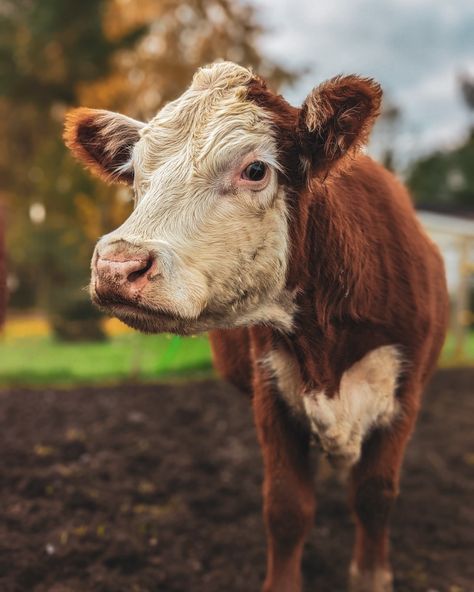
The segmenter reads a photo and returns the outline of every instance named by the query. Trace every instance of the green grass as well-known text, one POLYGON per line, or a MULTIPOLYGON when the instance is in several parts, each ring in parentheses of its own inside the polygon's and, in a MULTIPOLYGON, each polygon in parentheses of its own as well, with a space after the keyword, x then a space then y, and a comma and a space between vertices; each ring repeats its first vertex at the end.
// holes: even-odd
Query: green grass
POLYGON ((460 358, 455 355, 455 346, 453 334, 449 332, 445 343, 440 361, 441 366, 463 365, 472 366, 474 365, 474 331, 471 331, 467 334, 463 349, 463 353, 460 358))
MULTIPOLYGON (((115 383, 125 381, 149 381, 167 379, 207 377, 212 375, 210 347, 206 337, 181 338, 176 336, 158 335, 147 336, 136 333, 128 333, 112 337, 108 341, 101 343, 60 343, 49 337, 32 337, 28 338, 12 337, 0 339, 0 386, 24 385, 28 386, 88 384, 115 383)), ((454 343, 449 335, 440 361, 441 366, 474 365, 474 331, 467 338, 463 357, 459 359, 454 356, 454 343)))
POLYGON ((132 333, 113 337, 103 343, 60 343, 48 337, 24 338, 9 338, 0 342, 0 385, 91 384, 136 380, 146 381, 166 378, 211 375, 211 358, 208 340, 205 336, 189 338, 174 337, 163 335, 150 336, 132 333))

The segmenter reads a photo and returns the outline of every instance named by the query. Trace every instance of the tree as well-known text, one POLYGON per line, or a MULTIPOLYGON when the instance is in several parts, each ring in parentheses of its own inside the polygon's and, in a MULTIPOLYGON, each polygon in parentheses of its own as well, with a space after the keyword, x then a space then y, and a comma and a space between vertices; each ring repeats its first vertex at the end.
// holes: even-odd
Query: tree
POLYGON ((411 168, 407 181, 417 206, 451 210, 455 208, 462 209, 474 209, 474 168, 472 164, 474 160, 474 134, 460 147, 449 151, 438 151, 415 162, 411 168))
POLYGON ((81 223, 80 196, 94 195, 95 188, 89 179, 74 167, 68 159, 61 141, 62 119, 66 106, 77 102, 83 85, 92 83, 112 70, 112 58, 117 52, 133 45, 145 31, 143 27, 137 27, 110 41, 103 33, 104 1, 85 0, 80 3, 60 0, 1 0, 0 6, 0 131, 4 140, 0 149, 0 173, 8 206, 8 237, 10 267, 20 280, 20 294, 27 305, 35 304, 56 312, 74 293, 74 298, 81 298, 79 287, 85 285, 86 255, 90 249, 86 226, 81 223), (44 220, 29 214, 42 208, 44 220))
POLYGON ((460 86, 462 95, 467 107, 472 111, 474 111, 474 77, 467 74, 462 74, 460 77, 460 86))
MULTIPOLYGON (((474 127, 471 127, 465 142, 457 148, 446 151, 437 151, 419 160, 412 165, 407 181, 416 203, 420 206, 442 209, 474 210, 474 127)), ((474 79, 464 74, 460 79, 460 89, 465 102, 468 109, 474 113, 474 79)))

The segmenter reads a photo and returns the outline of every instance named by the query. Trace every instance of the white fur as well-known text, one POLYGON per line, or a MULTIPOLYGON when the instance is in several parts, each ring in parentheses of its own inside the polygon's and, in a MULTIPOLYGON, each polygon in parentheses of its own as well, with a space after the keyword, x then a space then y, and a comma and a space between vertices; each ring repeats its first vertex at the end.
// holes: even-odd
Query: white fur
POLYGON ((306 392, 297 363, 290 355, 279 350, 272 352, 267 362, 274 371, 281 393, 290 406, 296 413, 301 414, 308 420, 312 431, 331 460, 336 464, 352 465, 358 461, 364 439, 373 428, 387 426, 393 421, 399 411, 399 404, 395 396, 397 382, 401 369, 401 358, 396 346, 389 345, 372 350, 343 374, 338 392, 329 398, 324 392, 306 392))
POLYGON ((349 592, 393 592, 393 578, 392 573, 389 569, 381 567, 377 567, 371 570, 364 571, 360 571, 355 563, 353 562, 350 567, 349 580, 349 592))
MULTIPOLYGON (((185 331, 209 330, 215 326, 235 326, 245 322, 273 324, 291 330, 293 306, 284 292, 289 247, 286 202, 277 181, 278 155, 269 115, 257 105, 245 99, 246 85, 252 75, 249 70, 229 63, 221 63, 198 71, 191 86, 180 98, 164 107, 151 122, 141 130, 141 138, 134 148, 132 159, 135 175, 136 208, 125 223, 98 243, 97 250, 100 254, 121 239, 152 252, 159 258, 162 274, 142 295, 141 303, 152 309, 156 308, 189 321, 185 331), (249 155, 270 165, 269 184, 259 192, 232 183, 239 164, 249 155)), ((158 330, 173 330, 172 326, 161 325, 158 330)))
POLYGON ((275 349, 270 352, 269 357, 264 360, 262 365, 270 369, 276 378, 279 391, 288 404, 290 408, 299 415, 305 413, 303 399, 304 387, 299 367, 296 359, 287 352, 281 349, 275 349))

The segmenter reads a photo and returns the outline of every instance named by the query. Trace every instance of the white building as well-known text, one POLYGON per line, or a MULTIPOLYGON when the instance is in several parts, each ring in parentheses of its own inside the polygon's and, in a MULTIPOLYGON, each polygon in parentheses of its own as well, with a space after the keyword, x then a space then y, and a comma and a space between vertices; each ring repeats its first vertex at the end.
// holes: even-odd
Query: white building
MULTIPOLYGON (((419 219, 432 240, 438 245, 444 258, 446 269, 448 288, 451 296, 454 300, 459 292, 463 279, 462 271, 465 266, 474 263, 474 220, 454 216, 419 210, 417 214, 419 219)), ((464 269, 464 275, 470 271, 464 269)), ((473 268, 470 273, 474 273, 473 268)))

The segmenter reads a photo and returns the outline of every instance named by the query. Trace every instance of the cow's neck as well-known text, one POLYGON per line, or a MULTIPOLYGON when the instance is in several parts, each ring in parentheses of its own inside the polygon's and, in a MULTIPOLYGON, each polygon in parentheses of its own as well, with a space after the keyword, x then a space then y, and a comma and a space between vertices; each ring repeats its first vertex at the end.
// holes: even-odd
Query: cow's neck
POLYGON ((373 288, 381 278, 379 254, 374 249, 374 240, 367 234, 371 228, 364 228, 355 211, 357 204, 351 203, 351 195, 321 185, 310 191, 289 196, 289 201, 298 200, 292 208, 293 218, 290 225, 292 250, 288 278, 288 289, 295 293, 296 310, 292 332, 284 333, 276 329, 257 327, 252 329, 253 343, 263 357, 271 350, 280 349, 296 361, 303 381, 309 389, 323 389, 327 392, 336 392, 342 373, 369 350, 386 343, 385 336, 373 330, 378 323, 381 301, 375 301, 373 296, 384 292, 373 288))

